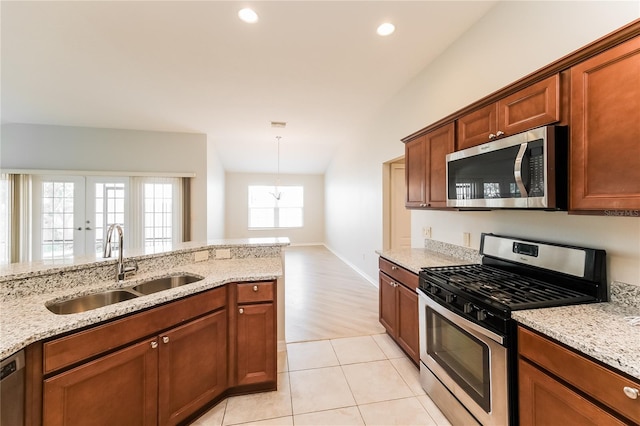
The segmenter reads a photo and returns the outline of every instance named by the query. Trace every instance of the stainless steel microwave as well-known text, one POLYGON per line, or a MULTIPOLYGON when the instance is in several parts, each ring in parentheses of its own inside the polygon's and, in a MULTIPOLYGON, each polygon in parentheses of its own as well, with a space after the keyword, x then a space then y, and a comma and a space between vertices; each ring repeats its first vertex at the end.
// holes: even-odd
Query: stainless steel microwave
POLYGON ((545 126, 452 153, 446 156, 447 166, 447 207, 494 209, 500 208, 567 210, 567 128, 563 126, 545 126))

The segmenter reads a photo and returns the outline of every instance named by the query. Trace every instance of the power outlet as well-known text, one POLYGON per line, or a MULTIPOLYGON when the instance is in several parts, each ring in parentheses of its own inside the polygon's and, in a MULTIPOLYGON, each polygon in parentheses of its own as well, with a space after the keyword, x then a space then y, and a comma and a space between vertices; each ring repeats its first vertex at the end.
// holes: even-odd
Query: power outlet
POLYGON ((470 247, 471 245, 471 236, 469 232, 464 232, 463 235, 463 245, 466 247, 470 247))
POLYGON ((216 259, 230 259, 231 257, 230 249, 216 249, 215 251, 215 255, 216 259))
POLYGON ((209 259, 209 252, 206 250, 201 251, 195 252, 195 262, 200 262, 205 261, 209 259))
POLYGON ((431 239, 432 237, 432 228, 430 227, 423 227, 423 236, 426 238, 431 239))

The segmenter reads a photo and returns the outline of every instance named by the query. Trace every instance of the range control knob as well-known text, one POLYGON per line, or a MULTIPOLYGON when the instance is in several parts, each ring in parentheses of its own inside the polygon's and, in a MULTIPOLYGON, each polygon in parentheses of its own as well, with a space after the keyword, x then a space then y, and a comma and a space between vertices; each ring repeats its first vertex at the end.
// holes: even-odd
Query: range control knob
POLYGON ((473 304, 469 302, 468 302, 463 305, 463 309, 464 313, 471 313, 473 310, 473 304))
POLYGON ((456 295, 452 294, 447 294, 446 293, 445 300, 447 303, 451 303, 455 301, 456 297, 456 295))
POLYGON ((441 289, 435 286, 431 286, 429 290, 431 294, 435 295, 439 293, 441 289))
POLYGON ((481 310, 480 310, 476 313, 477 319, 478 321, 482 321, 486 319, 487 315, 487 311, 483 309, 481 310))

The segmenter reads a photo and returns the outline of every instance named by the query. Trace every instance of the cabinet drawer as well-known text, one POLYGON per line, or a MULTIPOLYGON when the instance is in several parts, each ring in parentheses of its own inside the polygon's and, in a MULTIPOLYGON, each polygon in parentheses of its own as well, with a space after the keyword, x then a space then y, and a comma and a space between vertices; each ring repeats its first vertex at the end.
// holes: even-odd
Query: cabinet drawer
POLYGON ((523 328, 518 328, 518 341, 519 355, 526 358, 610 408, 635 422, 640 424, 640 398, 635 400, 627 397, 623 390, 626 387, 640 389, 640 382, 629 379, 551 341, 544 337, 523 328))
POLYGON ((226 305, 226 286, 190 296, 140 313, 135 314, 101 325, 44 343, 43 347, 44 375, 54 371, 127 344, 222 307, 226 305))
POLYGON ((414 290, 418 287, 419 283, 418 275, 399 266, 381 257, 379 259, 379 269, 392 278, 397 281, 401 283, 412 290, 414 290))
POLYGON ((258 282, 237 284, 237 303, 243 303, 266 302, 274 300, 274 295, 275 283, 271 281, 269 282, 258 282))

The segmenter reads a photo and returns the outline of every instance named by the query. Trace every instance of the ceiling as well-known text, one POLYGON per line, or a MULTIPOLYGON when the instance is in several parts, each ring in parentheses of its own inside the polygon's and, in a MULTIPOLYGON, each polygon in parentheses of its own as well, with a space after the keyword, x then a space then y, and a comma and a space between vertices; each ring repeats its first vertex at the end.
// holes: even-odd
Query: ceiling
POLYGON ((492 1, 251 1, 243 2, 221 1, 79 1, 1 2, 1 93, 2 123, 27 123, 163 131, 204 133, 215 144, 225 170, 236 172, 276 172, 276 136, 281 136, 281 172, 323 174, 338 144, 347 144, 384 104, 496 3, 492 1), (258 23, 248 24, 237 19, 238 9, 250 5, 260 16, 258 23), (385 20, 394 23, 397 31, 387 38, 376 35, 376 27, 385 20), (286 129, 271 129, 270 121, 287 121, 286 129))

